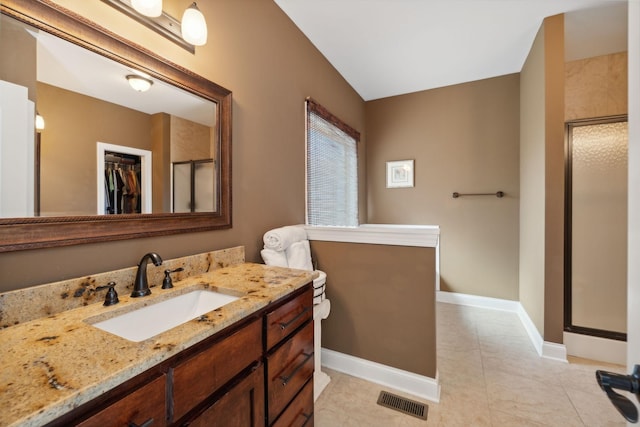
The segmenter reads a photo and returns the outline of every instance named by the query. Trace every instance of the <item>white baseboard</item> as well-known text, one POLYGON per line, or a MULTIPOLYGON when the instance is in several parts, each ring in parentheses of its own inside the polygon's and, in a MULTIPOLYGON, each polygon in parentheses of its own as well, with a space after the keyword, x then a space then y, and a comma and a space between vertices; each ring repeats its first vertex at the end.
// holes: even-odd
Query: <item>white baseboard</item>
POLYGON ((580 334, 572 333, 568 332, 564 332, 563 340, 566 346, 568 355, 617 364, 626 365, 627 353, 627 342, 615 340, 580 334))
POLYGON ((550 342, 544 341, 540 356, 547 359, 555 360, 561 362, 568 363, 567 356, 567 350, 565 344, 561 344, 550 342))
POLYGON ((516 312, 530 339, 536 350, 541 357, 543 353, 544 341, 536 326, 535 325, 522 305, 518 303, 519 306, 516 312))
POLYGON ((506 311, 513 312, 517 312, 520 302, 487 297, 450 292, 442 291, 438 291, 436 294, 436 300, 439 302, 461 305, 478 307, 506 311))
POLYGON ((375 383, 386 386, 435 402, 439 402, 440 392, 440 386, 438 380, 356 357, 324 348, 322 348, 321 353, 322 364, 328 368, 375 383))
POLYGON ((440 291, 436 291, 436 301, 446 303, 470 306, 513 312, 517 314, 538 354, 544 358, 563 362, 567 362, 567 352, 564 344, 553 343, 544 341, 541 335, 530 318, 527 312, 519 301, 506 300, 488 297, 448 292, 440 291))

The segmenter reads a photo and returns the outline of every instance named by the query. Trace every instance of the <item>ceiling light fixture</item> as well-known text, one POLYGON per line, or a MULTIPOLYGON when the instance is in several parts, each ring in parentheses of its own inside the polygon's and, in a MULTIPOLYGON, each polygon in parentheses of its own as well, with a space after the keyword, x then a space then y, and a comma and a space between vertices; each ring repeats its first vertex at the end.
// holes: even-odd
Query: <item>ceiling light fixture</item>
POLYGON ((136 11, 143 15, 150 17, 157 17, 161 16, 163 7, 163 0, 132 0, 131 5, 136 11))
POLYGON ((138 75, 127 75, 126 78, 133 89, 139 92, 143 92, 148 91, 153 83, 153 81, 138 75))
POLYGON ((193 2, 184 12, 182 19, 181 26, 182 36, 184 40, 196 46, 206 45, 208 32, 206 22, 204 16, 197 6, 196 2, 193 2))
POLYGON ((207 41, 208 31, 206 21, 204 15, 197 6, 195 1, 183 12, 182 22, 162 11, 162 0, 102 0, 102 1, 124 13, 151 29, 155 31, 192 53, 195 53, 195 46, 203 46, 207 41))

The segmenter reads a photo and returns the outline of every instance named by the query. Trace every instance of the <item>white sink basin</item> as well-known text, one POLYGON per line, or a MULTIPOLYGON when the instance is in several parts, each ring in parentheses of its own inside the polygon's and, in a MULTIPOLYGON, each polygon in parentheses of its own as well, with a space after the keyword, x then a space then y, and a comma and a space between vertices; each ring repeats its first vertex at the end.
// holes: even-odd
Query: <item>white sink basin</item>
POLYGON ((238 297, 207 290, 197 290, 114 317, 104 321, 94 323, 93 326, 134 342, 140 342, 187 322, 215 309, 239 299, 238 297))

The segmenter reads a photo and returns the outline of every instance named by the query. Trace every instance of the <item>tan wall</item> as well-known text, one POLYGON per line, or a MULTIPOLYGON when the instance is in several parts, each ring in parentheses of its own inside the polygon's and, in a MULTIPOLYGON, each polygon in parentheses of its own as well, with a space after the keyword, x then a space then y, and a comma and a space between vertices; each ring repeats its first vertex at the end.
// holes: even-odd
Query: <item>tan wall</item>
POLYGON ((628 97, 627 84, 627 52, 619 53, 572 61, 565 63, 565 120, 569 121, 584 118, 590 118, 627 114, 628 97))
POLYGON ((544 45, 545 33, 544 26, 538 32, 520 75, 520 231, 519 288, 520 302, 541 335, 544 329, 544 238, 545 180, 544 175, 545 165, 544 130, 545 126, 544 67, 544 45))
POLYGON ((360 244, 313 241, 311 247, 319 269, 327 273, 327 296, 331 302, 331 314, 322 324, 322 347, 432 378, 436 376, 435 273, 435 249, 431 248, 360 244))
MULTIPOLYGON (((178 235, 42 250, 0 254, 0 290, 17 288, 136 265, 143 253, 153 250, 168 258, 241 245, 245 245, 247 261, 260 261, 259 252, 263 233, 272 228, 287 224, 303 223, 305 218, 304 99, 311 96, 363 135, 359 150, 361 221, 366 221, 365 188, 365 169, 364 102, 278 7, 270 0, 207 1, 197 4, 206 16, 209 27, 209 41, 193 55, 101 2, 69 0, 57 0, 56 2, 141 45, 158 52, 167 58, 233 91, 233 228, 229 230, 178 235)), ((185 8, 191 1, 183 1, 185 8)))
POLYGON ((557 15, 544 19, 545 36, 544 40, 545 58, 544 62, 545 76, 545 241, 545 282, 544 297, 545 313, 543 337, 545 341, 563 343, 564 317, 564 199, 564 140, 565 136, 564 125, 564 15, 557 15))
POLYGON ((518 300, 518 243, 519 177, 518 173, 519 145, 519 75, 513 74, 501 77, 367 102, 366 106, 367 132, 368 210, 370 223, 431 224, 441 226, 441 290, 513 300, 518 300), (415 188, 386 189, 385 161, 415 159, 415 188), (506 192, 506 197, 463 197, 453 200, 452 193, 495 192, 500 190, 506 192))
POLYGON ((171 132, 171 162, 178 162, 196 160, 209 159, 213 158, 213 149, 211 137, 211 128, 176 116, 171 116, 170 122, 171 132))
POLYGON ((96 186, 97 166, 97 142, 101 142, 143 149, 151 151, 150 128, 150 116, 131 109, 42 83, 38 83, 38 106, 40 113, 45 119, 46 126, 41 135, 41 214, 44 216, 72 214, 79 215, 95 215, 97 211, 97 190, 96 186), (102 119, 109 116, 109 120, 102 119))
POLYGON ((171 127, 171 116, 165 113, 156 113, 151 116, 151 135, 153 156, 152 159, 152 182, 156 184, 152 188, 152 212, 171 212, 171 127))
POLYGON ((521 186, 522 194, 520 240, 520 300, 532 321, 545 341, 562 343, 564 291, 564 87, 564 15, 557 15, 545 19, 537 35, 521 74, 521 104, 522 108, 520 137, 521 141, 521 186))

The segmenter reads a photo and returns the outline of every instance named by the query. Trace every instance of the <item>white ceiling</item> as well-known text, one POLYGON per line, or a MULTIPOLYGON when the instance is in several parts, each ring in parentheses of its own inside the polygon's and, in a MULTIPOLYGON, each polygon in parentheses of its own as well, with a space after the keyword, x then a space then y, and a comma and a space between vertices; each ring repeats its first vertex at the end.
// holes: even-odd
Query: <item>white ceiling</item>
POLYGON ((567 59, 572 59, 626 50, 626 1, 610 0, 273 0, 278 5, 358 93, 365 101, 520 72, 543 18, 565 12, 584 11, 578 14, 568 14, 565 22, 567 59), (595 54, 584 46, 596 48, 595 54), (587 10, 604 6, 608 9, 587 10))
POLYGON ((37 40, 37 79, 41 82, 149 114, 165 113, 183 118, 207 126, 215 126, 215 103, 153 78, 154 83, 149 91, 141 93, 134 91, 127 82, 126 75, 136 73, 137 71, 104 57, 42 31, 38 32, 29 31, 37 40))

